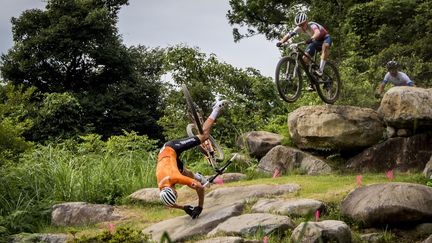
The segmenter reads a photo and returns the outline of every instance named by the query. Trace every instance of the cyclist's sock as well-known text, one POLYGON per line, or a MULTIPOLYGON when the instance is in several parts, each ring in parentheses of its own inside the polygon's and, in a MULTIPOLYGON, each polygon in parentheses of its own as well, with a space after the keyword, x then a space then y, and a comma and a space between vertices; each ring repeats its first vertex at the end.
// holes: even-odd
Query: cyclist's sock
POLYGON ((214 109, 213 110, 209 117, 210 118, 214 120, 216 120, 217 117, 220 110, 220 108, 218 107, 214 109))
POLYGON ((202 186, 203 185, 207 182, 207 179, 202 175, 198 172, 197 171, 194 175, 194 177, 197 181, 201 182, 202 186))
POLYGON ((320 72, 323 72, 326 62, 325 60, 321 59, 320 66, 320 70, 319 68, 320 72))

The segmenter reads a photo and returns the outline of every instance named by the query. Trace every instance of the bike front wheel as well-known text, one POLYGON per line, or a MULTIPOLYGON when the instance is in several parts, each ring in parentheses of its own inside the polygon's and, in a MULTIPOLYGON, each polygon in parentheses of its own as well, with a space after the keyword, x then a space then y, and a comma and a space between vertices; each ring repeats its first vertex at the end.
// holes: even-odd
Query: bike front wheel
POLYGON ((325 66, 324 69, 323 73, 322 78, 318 80, 315 86, 316 86, 317 92, 321 99, 325 102, 329 104, 334 104, 339 96, 341 87, 341 83, 339 74, 338 70, 334 64, 328 61, 325 66))
POLYGON ((283 57, 278 63, 276 67, 275 81, 279 94, 283 100, 290 103, 294 102, 300 97, 302 85, 302 79, 300 70, 300 66, 297 64, 296 60, 291 57, 283 57))
POLYGON ((186 85, 184 83, 182 86, 182 90, 184 94, 188 108, 188 110, 191 115, 195 125, 198 130, 199 134, 203 134, 203 130, 202 125, 199 114, 198 114, 196 106, 192 99, 192 98, 186 85))
MULTIPOLYGON (((204 155, 208 157, 210 165, 217 169, 218 163, 216 162, 224 161, 224 153, 221 147, 211 135, 210 135, 207 141, 200 145, 199 149, 204 155)), ((198 131, 195 125, 196 124, 188 124, 186 128, 186 131, 189 137, 196 136, 198 131)))

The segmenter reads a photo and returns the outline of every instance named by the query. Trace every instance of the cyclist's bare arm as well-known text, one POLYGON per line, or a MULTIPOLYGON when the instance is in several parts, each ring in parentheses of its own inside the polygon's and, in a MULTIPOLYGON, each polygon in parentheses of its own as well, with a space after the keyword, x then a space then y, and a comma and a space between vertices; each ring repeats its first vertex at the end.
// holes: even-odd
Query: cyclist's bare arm
POLYGON ((195 187, 189 187, 196 190, 198 197, 198 206, 203 207, 204 201, 204 193, 205 189, 204 186, 200 185, 196 185, 195 187))
POLYGON ((210 134, 211 127, 212 127, 215 121, 216 120, 210 119, 212 118, 207 118, 203 125, 203 134, 201 134, 197 135, 201 142, 202 143, 208 139, 210 134))

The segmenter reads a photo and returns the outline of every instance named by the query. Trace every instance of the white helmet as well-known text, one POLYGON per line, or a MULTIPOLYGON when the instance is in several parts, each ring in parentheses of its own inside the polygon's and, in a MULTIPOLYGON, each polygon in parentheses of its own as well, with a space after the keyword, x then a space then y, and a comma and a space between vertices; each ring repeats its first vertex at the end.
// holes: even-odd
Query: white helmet
POLYGON ((164 204, 168 206, 172 206, 176 204, 176 201, 177 197, 175 192, 174 191, 171 187, 164 187, 160 192, 160 199, 164 204))
POLYGON ((301 12, 299 13, 295 16, 295 17, 294 21, 296 25, 299 25, 307 21, 307 19, 308 19, 306 14, 301 12))

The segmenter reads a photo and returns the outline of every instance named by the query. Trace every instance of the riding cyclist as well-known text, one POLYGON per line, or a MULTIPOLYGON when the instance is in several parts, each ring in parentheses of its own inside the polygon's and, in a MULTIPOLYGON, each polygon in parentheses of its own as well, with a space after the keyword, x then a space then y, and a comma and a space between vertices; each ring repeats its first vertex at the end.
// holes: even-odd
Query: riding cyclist
POLYGON ((395 86, 415 86, 414 82, 410 79, 406 73, 399 71, 398 70, 398 64, 397 62, 392 60, 393 61, 390 61, 386 64, 388 72, 386 74, 384 78, 379 87, 379 89, 375 95, 376 98, 380 98, 382 95, 384 91, 385 86, 389 81, 395 86))
POLYGON ((300 33, 305 33, 311 37, 306 41, 308 45, 305 50, 308 57, 303 57, 304 63, 310 63, 310 59, 315 55, 316 51, 322 51, 320 65, 319 70, 315 70, 317 75, 322 76, 323 71, 330 52, 330 47, 332 42, 331 37, 326 29, 321 25, 315 22, 308 22, 308 16, 304 13, 301 12, 296 15, 294 20, 296 27, 282 38, 276 45, 277 47, 281 47, 283 43, 287 42, 290 38, 300 33))
POLYGON ((224 100, 216 102, 212 112, 203 125, 203 134, 187 138, 169 141, 162 147, 158 156, 158 160, 156 170, 157 183, 160 190, 160 200, 167 206, 179 209, 182 209, 194 219, 198 217, 202 211, 204 202, 204 184, 206 183, 206 179, 198 173, 194 174, 189 170, 185 168, 183 163, 179 158, 181 153, 186 150, 190 149, 203 143, 209 138, 210 130, 214 123, 219 113, 228 105, 228 101, 224 100), (182 184, 196 190, 198 197, 198 206, 194 207, 187 205, 182 206, 177 204, 177 193, 175 189, 175 184, 182 184))

